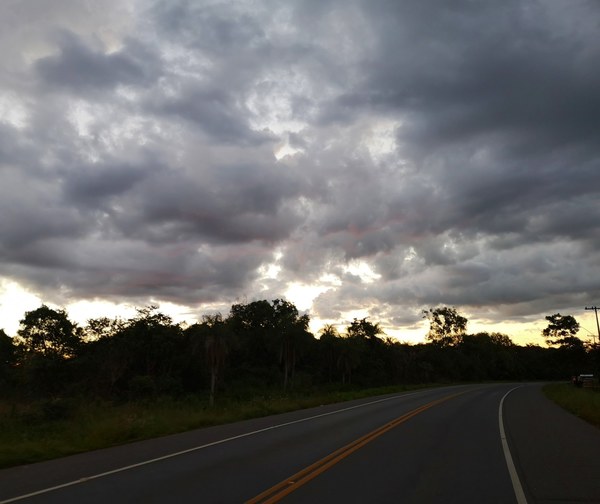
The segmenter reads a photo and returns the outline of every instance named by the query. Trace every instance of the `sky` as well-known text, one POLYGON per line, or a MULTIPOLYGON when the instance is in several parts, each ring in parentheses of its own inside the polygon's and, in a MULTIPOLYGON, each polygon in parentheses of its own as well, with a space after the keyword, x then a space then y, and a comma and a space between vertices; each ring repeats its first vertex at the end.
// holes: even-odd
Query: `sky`
POLYGON ((129 316, 136 307, 154 303, 177 320, 192 322, 207 313, 228 313, 231 304, 284 297, 310 313, 314 332, 326 322, 343 326, 356 317, 380 323, 387 334, 405 341, 422 341, 427 330, 421 310, 450 305, 469 318, 469 331, 502 331, 520 343, 539 341, 546 314, 571 314, 583 324, 582 338, 597 332, 593 312, 583 309, 600 301, 600 3, 595 0, 494 1, 272 0, 241 1, 177 0, 5 0, 0 3, 0 325, 12 336, 25 312, 45 303, 64 308, 79 322, 95 316, 129 316))

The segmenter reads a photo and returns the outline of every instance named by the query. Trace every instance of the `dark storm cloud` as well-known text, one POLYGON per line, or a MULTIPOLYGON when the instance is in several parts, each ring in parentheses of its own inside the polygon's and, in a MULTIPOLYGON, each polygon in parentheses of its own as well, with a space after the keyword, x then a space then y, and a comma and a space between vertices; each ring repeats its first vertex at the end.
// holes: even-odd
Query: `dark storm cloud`
MULTIPOLYGON (((564 199, 595 191, 588 182, 599 170, 595 158, 600 99, 596 90, 600 77, 597 60, 600 37, 596 31, 582 29, 575 13, 562 4, 553 4, 555 11, 547 4, 532 2, 504 2, 482 4, 466 9, 446 3, 433 14, 429 3, 402 5, 397 16, 383 15, 380 8, 370 11, 373 24, 379 28, 379 54, 367 67, 369 71, 363 85, 340 96, 340 107, 351 108, 356 115, 373 108, 395 112, 405 118, 397 133, 402 153, 429 172, 432 180, 443 190, 441 204, 455 207, 465 215, 489 214, 510 206, 520 212, 557 198, 564 199), (477 155, 488 158, 481 163, 474 159, 477 155)), ((451 222, 441 221, 439 225, 442 229, 456 222, 457 214, 449 215, 451 222)), ((596 5, 588 5, 590 15, 600 15, 596 5)), ((479 219, 476 226, 485 229, 485 224, 479 219)))
POLYGON ((432 142, 449 143, 475 137, 480 138, 491 132, 503 132, 509 135, 524 135, 523 141, 542 136, 565 142, 590 139, 590 125, 596 124, 599 99, 595 90, 600 78, 600 72, 594 62, 599 54, 596 48, 600 38, 592 22, 586 26, 580 16, 599 16, 599 8, 592 2, 557 3, 509 1, 500 3, 445 3, 413 2, 393 4, 374 1, 374 9, 364 9, 378 33, 376 57, 366 63, 368 71, 363 85, 342 95, 341 100, 357 106, 392 108, 411 113, 408 132, 404 134, 412 147, 422 145, 426 150, 432 142))
POLYGON ((26 280, 26 285, 37 285, 37 290, 49 297, 56 297, 56 291, 67 289, 73 292, 85 293, 90 292, 99 297, 116 302, 122 302, 125 298, 143 305, 151 298, 181 303, 215 302, 225 297, 233 299, 256 277, 256 270, 268 252, 259 247, 233 248, 225 246, 210 250, 200 250, 192 243, 180 243, 175 245, 149 246, 142 241, 122 239, 117 244, 89 241, 62 240, 42 240, 29 246, 20 263, 11 268, 26 280))
MULTIPOLYGON (((187 173, 159 167, 152 173, 145 172, 143 180, 129 179, 136 184, 118 197, 113 206, 121 209, 114 213, 113 221, 123 234, 158 243, 194 239, 201 243, 236 243, 241 244, 257 240, 274 243, 288 237, 302 219, 296 209, 286 201, 298 195, 301 183, 271 166, 233 164, 228 166, 199 166, 187 173)), ((130 175, 136 173, 129 170, 130 175)))
MULTIPOLYGON (((480 5, 473 10, 462 10, 446 4, 433 15, 429 3, 402 5, 398 16, 384 15, 377 9, 369 10, 373 24, 378 27, 379 56, 369 63, 365 83, 340 96, 331 106, 333 110, 351 110, 355 116, 374 109, 403 117, 398 131, 399 153, 421 173, 410 178, 429 190, 421 201, 411 202, 412 212, 420 215, 411 231, 440 236, 438 243, 418 239, 414 246, 427 264, 453 264, 457 259, 446 248, 445 230, 454 229, 464 242, 491 235, 491 243, 507 243, 517 258, 520 244, 540 242, 539 254, 560 240, 596 240, 591 221, 598 209, 589 198, 597 198, 598 162, 597 155, 599 96, 595 90, 600 74, 596 64, 600 36, 579 17, 586 8, 598 19, 597 5, 581 3, 573 10, 541 3, 516 2, 480 5)), ((443 290, 448 299, 470 303, 465 293, 447 288, 443 290)), ((394 197, 400 215, 406 212, 404 192, 401 188, 394 197)), ((522 297, 507 283, 504 287, 508 299, 522 297)), ((530 289, 541 287, 537 295, 544 291, 542 282, 534 282, 530 289)), ((532 264, 519 265, 526 271, 532 264)))
POLYGON ((115 161, 114 163, 98 165, 81 165, 77 168, 69 170, 65 177, 63 186, 66 198, 72 202, 84 206, 101 207, 114 198, 129 192, 135 184, 147 176, 148 166, 144 167, 119 163, 115 161))
POLYGON ((161 97, 158 101, 150 100, 149 108, 154 109, 156 114, 179 117, 195 124, 214 141, 237 143, 257 143, 274 140, 273 136, 265 132, 256 132, 249 127, 247 119, 248 111, 238 105, 236 96, 227 92, 221 87, 203 89, 195 82, 175 97, 161 97))
POLYGON ((135 43, 128 45, 124 50, 108 54, 101 50, 95 50, 87 45, 80 37, 64 30, 57 35, 58 43, 58 54, 40 59, 36 62, 35 67, 36 72, 45 83, 70 90, 75 93, 84 93, 88 90, 94 90, 112 88, 118 84, 133 85, 145 83, 151 76, 149 71, 152 64, 157 64, 156 57, 149 51, 135 43))
MULTIPOLYGON (((566 311, 598 296, 600 163, 600 65, 600 9, 595 2, 502 2, 364 1, 220 3, 151 1, 132 4, 116 17, 62 0, 52 13, 34 21, 40 34, 2 30, 6 44, 23 48, 1 72, 0 91, 0 272, 55 298, 163 299, 185 304, 283 295, 289 281, 328 285, 329 290, 316 297, 313 314, 334 318, 361 307, 389 321, 411 326, 421 307, 451 304, 495 319, 533 316, 551 309, 566 311), (279 273, 264 278, 270 266, 279 273)), ((34 9, 26 4, 10 18, 31 18, 34 9)))
POLYGON ((32 243, 44 238, 67 238, 81 235, 85 231, 86 224, 77 211, 65 206, 56 193, 53 187, 44 180, 32 180, 27 174, 13 170, 2 170, 2 176, 3 184, 0 188, 0 196, 2 208, 0 215, 0 233, 2 237, 0 248, 4 259, 21 261, 21 253, 28 254, 23 252, 32 243))
POLYGON ((22 160, 21 156, 26 156, 27 149, 24 139, 22 139, 14 127, 4 124, 0 124, 0 170, 4 167, 13 165, 20 162, 22 160))
POLYGON ((174 1, 168 2, 156 3, 152 10, 156 20, 156 26, 163 36, 173 37, 183 44, 194 47, 211 55, 217 55, 257 45, 265 41, 265 34, 258 19, 222 5, 210 5, 185 1, 174 1))

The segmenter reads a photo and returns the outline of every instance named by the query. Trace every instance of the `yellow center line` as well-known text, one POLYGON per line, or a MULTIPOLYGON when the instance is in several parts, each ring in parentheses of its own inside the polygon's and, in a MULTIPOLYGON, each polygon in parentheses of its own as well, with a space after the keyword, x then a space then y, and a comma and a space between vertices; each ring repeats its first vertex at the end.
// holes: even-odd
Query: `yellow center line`
POLYGON ((296 490, 370 442, 397 426, 405 422, 411 418, 441 403, 465 393, 461 392, 432 401, 409 412, 391 421, 344 446, 263 492, 246 502, 246 504, 270 504, 278 502, 284 497, 296 490))

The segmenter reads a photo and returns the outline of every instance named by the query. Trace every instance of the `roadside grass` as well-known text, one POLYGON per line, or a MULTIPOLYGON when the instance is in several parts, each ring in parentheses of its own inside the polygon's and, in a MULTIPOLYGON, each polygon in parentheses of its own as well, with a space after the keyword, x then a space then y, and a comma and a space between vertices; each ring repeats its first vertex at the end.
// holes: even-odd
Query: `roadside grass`
POLYGON ((168 397, 119 404, 106 401, 90 401, 83 399, 56 399, 32 402, 0 401, 0 468, 32 463, 68 455, 199 428, 217 425, 312 407, 378 395, 402 392, 427 386, 401 386, 365 389, 332 389, 316 392, 297 392, 285 394, 279 391, 234 397, 221 397, 213 408, 208 407, 208 398, 193 396, 177 399, 168 397))
POLYGON ((576 387, 571 384, 561 383, 554 383, 543 386, 543 391, 546 396, 560 406, 584 420, 600 428, 600 389, 596 388, 580 388, 576 387))

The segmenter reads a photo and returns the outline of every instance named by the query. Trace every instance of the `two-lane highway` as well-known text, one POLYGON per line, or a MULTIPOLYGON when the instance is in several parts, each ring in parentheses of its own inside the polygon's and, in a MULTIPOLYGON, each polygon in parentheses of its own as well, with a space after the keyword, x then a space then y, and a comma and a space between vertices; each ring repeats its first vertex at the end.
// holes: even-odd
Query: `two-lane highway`
POLYGON ((284 502, 372 502, 383 503, 416 502, 472 503, 516 502, 499 436, 498 421, 498 405, 508 387, 496 387, 468 388, 463 392, 420 413, 409 421, 388 432, 353 454, 352 459, 331 468, 327 473, 290 495, 284 502))
MULTIPOLYGON (((522 411, 542 399, 539 387, 503 384, 448 387, 360 400, 202 430, 0 471, 0 502, 49 503, 81 502, 92 503, 128 503, 201 502, 205 503, 276 502, 410 502, 516 503, 515 481, 526 489, 521 501, 536 502, 535 485, 527 481, 530 463, 527 432, 530 420, 522 411), (499 417, 503 397, 506 445, 513 454, 515 470, 512 479, 501 437, 499 417)), ((587 496, 597 491, 590 487, 587 496)))

